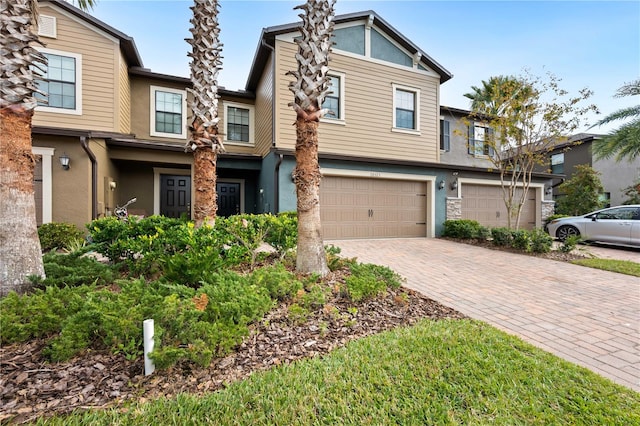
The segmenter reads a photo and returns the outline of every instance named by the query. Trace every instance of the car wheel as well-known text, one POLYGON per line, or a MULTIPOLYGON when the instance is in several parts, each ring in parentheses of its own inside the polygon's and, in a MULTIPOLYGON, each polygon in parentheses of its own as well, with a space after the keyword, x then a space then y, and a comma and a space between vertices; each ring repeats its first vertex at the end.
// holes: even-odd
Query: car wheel
POLYGON ((573 236, 580 236, 580 232, 579 231, 576 227, 569 225, 565 225, 560 227, 559 227, 556 232, 556 237, 561 241, 565 241, 568 237, 573 236))

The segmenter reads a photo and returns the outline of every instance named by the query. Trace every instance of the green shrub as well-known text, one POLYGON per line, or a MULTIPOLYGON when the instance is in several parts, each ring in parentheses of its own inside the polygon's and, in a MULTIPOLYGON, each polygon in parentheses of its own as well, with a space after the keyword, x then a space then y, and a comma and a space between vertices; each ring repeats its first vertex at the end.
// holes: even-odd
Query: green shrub
POLYGON ((157 265, 158 260, 177 252, 184 251, 187 247, 184 235, 187 230, 187 222, 179 219, 167 218, 160 216, 151 216, 141 219, 131 216, 128 221, 122 221, 114 217, 108 217, 95 220, 87 225, 95 250, 105 255, 113 262, 125 262, 133 274, 142 274, 149 273, 157 265))
POLYGON ((224 236, 217 232, 216 228, 209 226, 203 226, 196 229, 191 221, 183 226, 183 231, 180 236, 182 243, 189 249, 167 255, 159 255, 159 261, 163 270, 165 280, 179 283, 193 287, 198 287, 203 279, 208 275, 216 272, 224 266, 232 266, 241 263, 242 259, 248 259, 248 250, 241 246, 228 246, 230 234, 224 236), (233 259, 227 264, 226 259, 233 259))
POLYGON ((103 264, 88 256, 82 256, 77 252, 66 254, 51 252, 45 254, 43 257, 46 278, 32 277, 32 281, 35 287, 42 288, 49 286, 53 286, 57 287, 87 285, 93 284, 98 285, 106 285, 113 281, 115 277, 114 267, 103 264))
POLYGON ((513 240, 512 244, 514 248, 524 251, 529 252, 531 243, 531 237, 529 231, 525 230, 514 230, 512 232, 513 240))
POLYGON ((350 266, 351 271, 351 275, 345 279, 346 291, 351 300, 355 302, 381 294, 388 288, 397 288, 401 286, 401 277, 396 273, 387 267, 373 264, 359 264, 355 263, 350 266))
POLYGON ((511 229, 504 227, 499 227, 493 228, 491 230, 492 241, 494 245, 506 247, 510 247, 513 245, 514 237, 513 231, 511 229))
POLYGON ((272 299, 283 301, 294 297, 298 291, 303 289, 303 284, 290 272, 281 263, 274 266, 259 268, 252 272, 248 277, 248 282, 252 285, 259 287, 265 288, 272 299))
POLYGON ((446 220, 444 223, 444 227, 443 236, 445 237, 465 239, 485 239, 488 235, 488 229, 475 220, 461 219, 456 220, 446 220))
POLYGON ((553 238, 546 232, 542 228, 537 228, 530 232, 531 242, 530 250, 534 253, 547 253, 551 251, 553 242, 553 238))
POLYGON ((248 333, 248 325, 263 317, 273 305, 267 291, 256 285, 250 283, 250 279, 232 272, 211 275, 191 299, 181 299, 175 293, 166 297, 155 314, 156 320, 156 347, 151 356, 158 368, 164 368, 180 361, 193 362, 203 366, 208 365, 214 356, 223 356, 230 352, 248 333))
POLYGON ((83 241, 84 237, 82 230, 81 230, 73 224, 65 223, 44 223, 38 229, 38 234, 43 252, 49 251, 57 249, 69 249, 78 245, 78 240, 83 241))
POLYGON ((579 235, 570 235, 563 241, 559 248, 560 251, 564 253, 568 253, 572 251, 576 248, 578 243, 582 242, 582 237, 579 235))
POLYGON ((163 272, 166 280, 184 283, 196 288, 203 277, 210 273, 226 268, 231 268, 245 263, 254 264, 259 256, 257 249, 262 242, 268 242, 282 254, 295 247, 297 235, 297 220, 293 212, 274 216, 269 214, 261 215, 246 214, 217 219, 214 226, 203 226, 196 229, 192 222, 158 216, 152 216, 141 219, 133 217, 128 221, 121 221, 114 217, 109 217, 96 220, 87 225, 90 232, 95 249, 109 258, 112 262, 125 264, 131 276, 153 276, 157 272, 163 272))
POLYGON ((4 344, 22 342, 35 338, 48 337, 60 332, 62 323, 68 316, 73 315, 82 309, 85 299, 90 292, 95 290, 95 286, 81 286, 60 288, 54 287, 48 287, 43 290, 38 288, 31 293, 22 295, 12 292, 0 301, 0 343, 4 344))
POLYGON ((267 215, 269 226, 269 232, 266 234, 265 241, 275 248, 281 255, 288 251, 296 248, 297 240, 297 227, 298 223, 296 211, 279 213, 277 216, 267 215))
POLYGON ((340 256, 341 250, 339 247, 332 245, 326 245, 325 248, 327 264, 328 268, 332 271, 335 271, 344 267, 352 264, 356 262, 355 258, 344 258, 340 256))

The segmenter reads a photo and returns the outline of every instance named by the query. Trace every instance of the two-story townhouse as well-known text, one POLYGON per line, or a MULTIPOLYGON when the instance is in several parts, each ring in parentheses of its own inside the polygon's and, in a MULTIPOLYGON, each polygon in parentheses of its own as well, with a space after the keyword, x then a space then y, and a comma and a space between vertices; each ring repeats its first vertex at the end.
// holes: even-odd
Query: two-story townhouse
POLYGON ((565 141, 555 146, 553 150, 549 152, 547 166, 549 171, 554 174, 564 175, 564 177, 555 179, 553 187, 553 198, 556 199, 561 196, 558 186, 564 181, 572 178, 577 165, 588 165, 598 172, 605 191, 603 195, 607 206, 614 206, 622 204, 626 198, 622 190, 632 185, 640 179, 640 158, 626 159, 617 162, 615 158, 599 159, 595 157, 592 151, 593 142, 602 139, 602 135, 587 133, 580 133, 570 137, 565 141))
MULTIPOLYGON (((40 33, 50 53, 48 81, 49 106, 39 106, 34 117, 34 151, 42 159, 36 180, 40 202, 40 222, 57 221, 73 222, 80 226, 94 218, 111 214, 115 206, 134 196, 139 200, 130 209, 137 214, 189 215, 192 196, 192 155, 184 152, 186 125, 190 119, 187 106, 189 79, 155 73, 144 68, 133 39, 61 0, 42 0, 40 33), (57 160, 69 157, 71 166, 63 169, 57 160)), ((450 73, 371 10, 335 17, 335 42, 331 64, 332 93, 323 101, 336 114, 323 119, 320 125, 320 165, 324 177, 321 186, 321 213, 325 238, 344 238, 434 236, 440 233, 444 219, 468 217, 477 206, 456 207, 467 196, 463 189, 496 187, 496 174, 477 166, 442 164, 438 142, 440 135, 440 85, 452 77, 450 73)), ((292 99, 287 71, 296 70, 295 54, 299 23, 295 23, 263 29, 244 92, 220 89, 219 122, 227 152, 219 157, 218 174, 219 214, 295 211, 295 189, 290 175, 295 165, 295 114, 288 104, 292 99)), ((541 175, 533 188, 534 210, 529 226, 540 226, 543 219, 544 180, 549 176, 541 175)), ((489 216, 501 216, 493 210, 489 216)))
MULTIPOLYGON (((441 105, 440 112, 440 162, 454 168, 448 178, 451 183, 447 196, 447 218, 459 218, 476 220, 486 226, 494 227, 507 226, 507 211, 499 178, 499 172, 491 158, 494 154, 494 148, 485 142, 485 135, 492 131, 487 121, 474 115, 471 111, 441 105)), ((551 176, 541 171, 533 175, 532 184, 521 214, 521 226, 527 228, 539 227, 540 218, 544 219, 553 213, 554 202, 550 199, 551 176)), ((515 197, 519 197, 522 193, 518 190, 515 197)))

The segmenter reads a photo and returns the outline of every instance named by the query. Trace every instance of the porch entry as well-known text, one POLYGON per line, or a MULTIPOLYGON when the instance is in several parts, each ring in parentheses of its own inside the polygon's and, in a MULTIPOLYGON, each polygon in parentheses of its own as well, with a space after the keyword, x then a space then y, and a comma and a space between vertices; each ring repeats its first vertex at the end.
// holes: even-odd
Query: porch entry
MULTIPOLYGON (((160 174, 161 191, 160 202, 160 214, 167 217, 179 218, 184 214, 191 218, 191 179, 189 175, 180 175, 160 174)), ((217 215, 226 217, 241 213, 241 183, 217 182, 216 187, 218 202, 218 208, 217 215)))
POLYGON ((226 217, 241 213, 241 183, 221 182, 217 182, 216 187, 218 207, 217 215, 220 216, 226 217))
POLYGON ((161 174, 160 177, 161 188, 160 193, 160 214, 167 217, 178 218, 185 213, 189 218, 191 215, 190 209, 191 207, 191 179, 189 175, 177 175, 161 174))

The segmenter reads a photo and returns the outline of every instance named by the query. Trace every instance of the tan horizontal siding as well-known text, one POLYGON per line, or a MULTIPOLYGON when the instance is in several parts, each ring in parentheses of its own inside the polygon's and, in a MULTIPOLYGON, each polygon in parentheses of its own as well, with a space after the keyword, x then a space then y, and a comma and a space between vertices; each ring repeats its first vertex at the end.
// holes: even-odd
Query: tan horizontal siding
POLYGON ((119 77, 118 81, 119 85, 118 112, 119 124, 118 122, 119 131, 123 133, 129 133, 131 130, 131 97, 130 82, 128 72, 128 67, 125 58, 120 54, 119 73, 119 77))
POLYGON ((33 124, 54 127, 65 127, 94 130, 113 131, 118 131, 116 117, 117 111, 113 108, 116 103, 118 63, 120 52, 119 46, 117 42, 58 12, 52 8, 43 5, 40 12, 45 15, 57 17, 57 39, 43 38, 47 48, 82 55, 82 68, 81 72, 82 80, 82 115, 75 115, 36 111, 33 124))
POLYGON ((256 110, 255 127, 255 149, 256 153, 263 156, 267 154, 272 144, 272 123, 274 114, 272 110, 273 90, 273 70, 272 66, 273 60, 271 56, 264 69, 264 74, 259 83, 256 93, 255 112, 256 110))
MULTIPOLYGON (((438 150, 437 130, 438 122, 437 99, 439 87, 439 78, 427 76, 417 72, 333 53, 330 65, 331 69, 345 74, 345 125, 324 122, 320 123, 320 133, 319 152, 393 159, 410 159, 420 161, 437 161, 438 150), (420 90, 420 135, 407 134, 393 131, 393 95, 392 84, 412 87, 420 90)), ((287 86, 293 77, 283 75, 288 71, 298 69, 295 59, 296 45, 278 40, 277 46, 278 50, 277 75, 279 79, 278 88, 278 107, 281 112, 278 120, 277 135, 278 146, 292 149, 295 145, 295 127, 291 125, 295 120, 295 114, 287 104, 293 100, 293 95, 287 86)))

